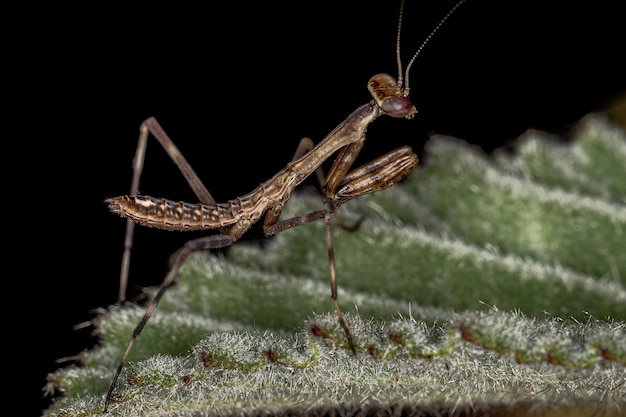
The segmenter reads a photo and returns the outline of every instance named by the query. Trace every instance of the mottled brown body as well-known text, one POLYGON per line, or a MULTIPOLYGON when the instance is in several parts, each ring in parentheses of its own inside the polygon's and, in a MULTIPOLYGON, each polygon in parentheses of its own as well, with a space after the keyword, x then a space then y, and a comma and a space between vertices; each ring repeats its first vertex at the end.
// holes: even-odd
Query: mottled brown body
MULTIPOLYGON (((273 234, 270 227, 278 221, 284 205, 290 197, 293 190, 331 155, 340 149, 364 141, 367 128, 379 115, 384 114, 376 102, 373 101, 360 107, 355 111, 316 146, 299 158, 291 162, 282 170, 248 194, 226 202, 213 204, 177 202, 167 199, 136 195, 132 195, 109 198, 105 201, 111 211, 142 225, 167 230, 185 231, 214 229, 228 235, 236 241, 265 214, 264 229, 268 235, 273 234)), ((336 169, 326 185, 324 190, 329 201, 337 201, 337 194, 345 196, 338 200, 346 200, 353 197, 354 190, 341 194, 341 188, 348 184, 345 180, 346 174, 338 178, 336 169)), ((348 170, 354 159, 348 163, 342 160, 342 170, 348 170)), ((417 155, 410 153, 415 157, 413 166, 417 164, 417 155)))

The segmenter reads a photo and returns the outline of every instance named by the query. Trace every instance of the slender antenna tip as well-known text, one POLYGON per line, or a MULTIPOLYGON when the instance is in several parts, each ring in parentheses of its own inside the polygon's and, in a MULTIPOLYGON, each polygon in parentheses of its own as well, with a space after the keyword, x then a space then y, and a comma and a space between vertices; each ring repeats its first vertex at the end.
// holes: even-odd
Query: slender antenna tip
MULTIPOLYGON (((443 25, 448 19, 466 0, 459 0, 446 14, 438 23, 425 39, 413 55, 406 67, 404 72, 404 76, 402 79, 402 72, 400 63, 399 52, 399 40, 400 24, 398 30, 398 38, 397 42, 398 48, 398 59, 399 69, 398 84, 401 88, 401 80, 405 80, 406 84, 405 89, 407 92, 409 89, 409 72, 418 55, 421 53, 424 48, 430 41, 434 35, 443 25)), ((404 0, 403 0, 401 6, 401 15, 403 13, 404 0)), ((402 15, 400 19, 401 22, 402 15)))

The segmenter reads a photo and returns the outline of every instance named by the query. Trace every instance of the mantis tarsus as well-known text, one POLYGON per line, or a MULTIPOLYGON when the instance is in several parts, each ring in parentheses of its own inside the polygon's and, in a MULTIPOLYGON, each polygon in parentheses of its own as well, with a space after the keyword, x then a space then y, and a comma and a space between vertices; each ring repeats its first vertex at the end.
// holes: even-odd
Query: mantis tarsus
POLYGON ((417 50, 407 66, 403 78, 399 44, 404 0, 401 4, 396 46, 399 80, 387 74, 374 75, 368 82, 368 88, 373 97, 371 101, 359 107, 321 141, 315 147, 309 138, 302 139, 291 161, 287 166, 248 194, 224 203, 217 203, 173 142, 154 118, 149 118, 142 123, 133 166, 133 178, 129 195, 105 199, 109 209, 128 219, 120 278, 120 302, 124 301, 135 223, 167 230, 216 230, 220 233, 190 240, 176 253, 171 266, 159 289, 133 333, 114 376, 105 400, 105 412, 113 398, 114 389, 134 342, 154 312, 162 296, 175 280, 180 268, 188 256, 194 251, 223 248, 231 245, 264 216, 263 231, 269 236, 309 222, 325 219, 326 239, 330 269, 331 295, 339 322, 345 334, 349 348, 356 354, 350 330, 343 317, 337 298, 336 276, 331 228, 331 216, 340 205, 353 198, 388 188, 405 178, 418 163, 417 155, 407 146, 400 147, 354 170, 350 170, 364 144, 367 127, 381 115, 411 119, 417 111, 409 98, 408 73, 415 59, 429 40, 447 19, 465 0, 459 0, 439 22, 417 50), (195 204, 137 195, 148 138, 151 134, 159 142, 182 173, 200 202, 195 204), (279 220, 282 210, 295 188, 314 172, 318 175, 328 208, 285 220, 279 220), (337 155, 327 175, 321 172, 321 164, 335 154, 337 155))

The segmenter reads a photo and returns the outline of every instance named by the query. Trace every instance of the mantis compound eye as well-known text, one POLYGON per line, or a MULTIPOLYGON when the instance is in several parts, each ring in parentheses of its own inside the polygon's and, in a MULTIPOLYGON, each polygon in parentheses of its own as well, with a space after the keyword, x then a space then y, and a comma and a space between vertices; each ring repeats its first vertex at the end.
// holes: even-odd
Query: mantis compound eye
POLYGON ((417 111, 415 107, 409 98, 405 96, 398 96, 385 99, 380 106, 383 111, 390 116, 399 118, 402 117, 409 119, 413 118, 417 111))

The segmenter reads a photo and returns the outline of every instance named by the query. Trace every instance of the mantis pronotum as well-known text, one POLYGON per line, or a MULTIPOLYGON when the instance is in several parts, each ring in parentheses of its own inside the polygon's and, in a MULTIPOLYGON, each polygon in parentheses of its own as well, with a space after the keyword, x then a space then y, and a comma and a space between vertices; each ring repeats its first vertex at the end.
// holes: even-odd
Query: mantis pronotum
POLYGON ((315 147, 309 138, 302 139, 292 159, 287 166, 248 194, 222 204, 217 203, 172 141, 154 118, 149 118, 142 123, 133 166, 133 178, 129 195, 105 199, 110 210, 128 219, 120 280, 120 301, 124 300, 135 223, 167 230, 216 230, 220 233, 190 240, 176 253, 171 266, 159 289, 133 333, 114 376, 105 400, 105 411, 112 400, 115 386, 134 343, 155 310, 162 296, 175 280, 180 267, 193 251, 223 248, 232 245, 254 224, 264 216, 263 231, 268 236, 323 218, 325 222, 330 271, 331 295, 339 323, 345 333, 350 350, 356 354, 350 330, 343 317, 337 298, 336 276, 331 228, 331 216, 341 204, 353 198, 388 188, 405 178, 418 163, 417 155, 407 146, 400 147, 354 170, 350 170, 365 141, 366 130, 371 123, 382 115, 410 119, 418 112, 409 98, 408 73, 414 61, 425 45, 446 20, 466 0, 460 0, 437 24, 411 58, 403 77, 399 43, 404 0, 401 5, 398 25, 397 46, 398 80, 387 74, 377 74, 368 81, 368 88, 373 97, 371 101, 359 107, 321 141, 315 147), (183 174, 201 203, 186 203, 138 195, 138 188, 149 134, 155 137, 183 174), (318 175, 328 208, 285 220, 279 220, 282 210, 295 188, 314 172, 318 175), (327 175, 321 173, 321 164, 336 153, 337 155, 327 175))

